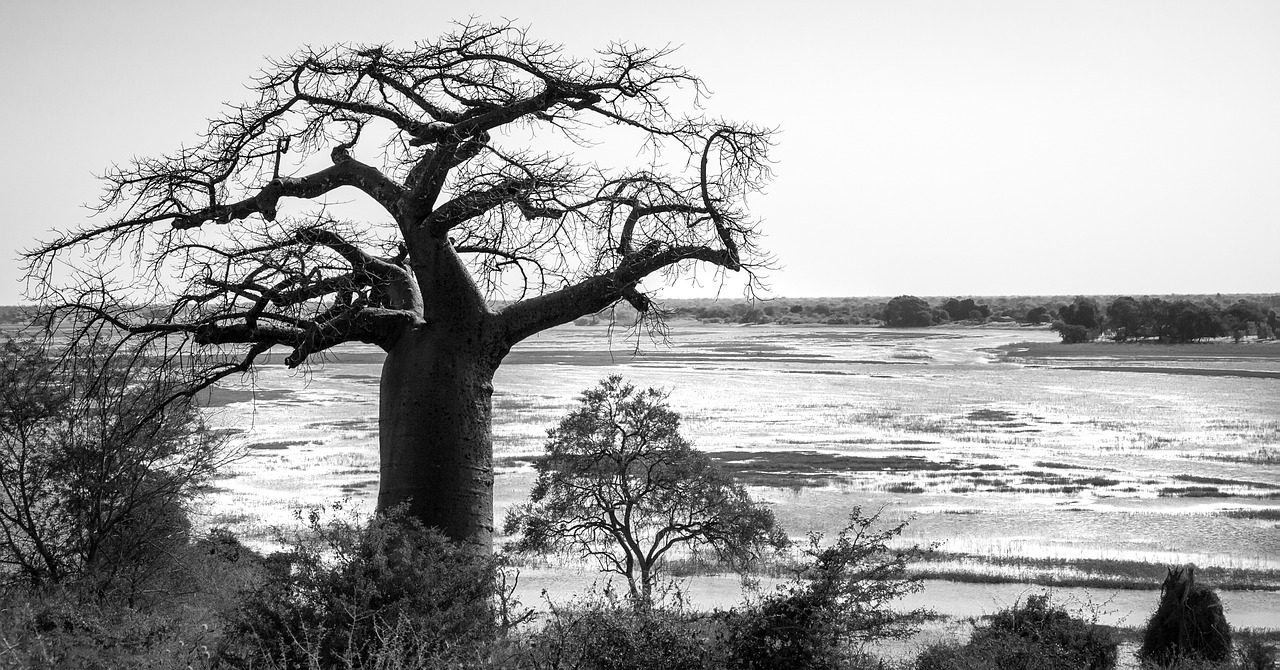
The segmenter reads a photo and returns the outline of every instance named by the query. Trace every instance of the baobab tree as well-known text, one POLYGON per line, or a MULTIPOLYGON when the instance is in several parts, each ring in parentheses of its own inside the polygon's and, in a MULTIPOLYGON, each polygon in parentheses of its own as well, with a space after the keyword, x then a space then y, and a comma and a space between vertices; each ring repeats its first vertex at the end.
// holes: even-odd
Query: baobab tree
POLYGON ((226 109, 194 144, 160 157, 137 158, 108 170, 97 217, 27 252, 32 297, 46 305, 47 325, 77 334, 117 329, 127 340, 205 355, 192 390, 267 362, 273 346, 290 348, 283 363, 295 368, 348 341, 375 344, 387 352, 380 383, 380 509, 408 502, 411 515, 457 539, 488 547, 493 539, 491 399, 494 372, 513 345, 536 333, 626 301, 644 315, 655 311, 647 276, 671 282, 699 269, 746 272, 750 283, 769 259, 756 247, 758 223, 747 214, 746 199, 770 178, 771 130, 709 117, 701 111, 706 92, 698 77, 667 62, 673 51, 614 42, 588 59, 571 58, 560 45, 534 40, 519 26, 466 23, 439 39, 403 49, 382 45, 308 49, 269 64, 251 83, 252 101, 226 109), (334 200, 360 200, 376 213, 353 221, 337 216, 334 200), (605 154, 638 157, 621 165, 601 165, 605 154))

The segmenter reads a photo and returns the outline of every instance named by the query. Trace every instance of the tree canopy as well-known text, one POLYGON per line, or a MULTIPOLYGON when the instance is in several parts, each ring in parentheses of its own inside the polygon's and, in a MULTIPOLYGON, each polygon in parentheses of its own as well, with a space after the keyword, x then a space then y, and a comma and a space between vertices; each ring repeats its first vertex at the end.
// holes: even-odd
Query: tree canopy
POLYGON ((932 311, 927 302, 919 297, 908 295, 902 295, 894 298, 889 301, 884 310, 884 320, 890 327, 926 327, 932 325, 933 321, 932 311))
POLYGON ((679 416, 667 406, 665 393, 652 388, 639 391, 615 374, 582 394, 578 406, 549 432, 545 455, 536 462, 538 477, 528 503, 511 509, 504 530, 519 537, 515 547, 528 551, 569 550, 597 559, 603 569, 626 577, 632 597, 647 603, 663 557, 674 548, 711 551, 717 559, 739 567, 752 560, 763 546, 787 543, 770 509, 754 502, 743 488, 716 467, 705 453, 696 450, 679 433, 679 416))
POLYGON ((583 60, 510 24, 463 23, 446 36, 406 47, 356 44, 307 49, 271 62, 249 85, 253 97, 212 120, 199 140, 162 156, 136 158, 107 170, 96 222, 61 233, 26 254, 32 297, 45 304, 45 324, 80 336, 108 327, 139 343, 200 352, 193 389, 250 369, 276 346, 287 348, 286 365, 301 366, 341 343, 364 342, 386 349, 380 413, 382 468, 379 503, 384 508, 410 501, 410 514, 456 538, 489 544, 492 528, 491 398, 493 373, 512 346, 535 333, 625 301, 645 316, 654 312, 646 276, 672 280, 703 267, 753 274, 770 261, 757 247, 757 224, 745 203, 771 176, 772 130, 707 116, 700 109, 707 92, 700 79, 669 61, 674 50, 614 42, 583 60), (352 197, 373 213, 348 220, 334 201, 352 197))
MULTIPOLYGON (((488 298, 521 298, 501 311, 503 342, 509 345, 538 330, 624 299, 647 309, 650 300, 636 290, 639 280, 654 272, 683 273, 697 260, 735 271, 768 261, 755 248, 755 228, 742 200, 769 179, 771 130, 678 112, 672 97, 683 91, 689 109, 696 112, 706 91, 696 76, 667 62, 673 51, 614 42, 589 61, 568 56, 560 45, 538 41, 516 26, 466 23, 447 36, 401 49, 386 45, 313 47, 271 62, 249 86, 256 98, 213 119, 199 141, 164 156, 139 158, 108 168, 98 212, 110 219, 61 234, 25 255, 34 280, 32 295, 66 314, 111 322, 130 333, 170 333, 203 344, 245 344, 248 361, 276 344, 293 348, 286 361, 292 367, 343 341, 386 344, 403 322, 454 318, 488 298), (646 150, 647 165, 610 169, 584 157, 605 126, 632 132, 631 150, 646 150), (321 201, 336 192, 357 193, 384 211, 372 220, 343 221, 321 207, 292 207, 290 199, 321 201), (463 261, 454 274, 434 260, 442 245, 463 261)), ((606 136, 610 145, 619 144, 625 133, 606 136)))

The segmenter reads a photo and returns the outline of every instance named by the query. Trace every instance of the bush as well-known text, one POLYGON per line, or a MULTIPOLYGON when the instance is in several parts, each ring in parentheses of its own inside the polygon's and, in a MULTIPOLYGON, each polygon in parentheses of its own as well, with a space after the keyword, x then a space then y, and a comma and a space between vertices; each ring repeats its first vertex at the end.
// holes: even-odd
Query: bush
POLYGON ((989 623, 976 631, 968 643, 961 645, 946 643, 930 646, 916 659, 917 670, 1021 670, 1029 668, 1040 670, 1107 670, 1116 667, 1118 640, 1110 630, 1072 615, 1062 608, 1051 604, 1047 594, 1029 596, 1025 603, 1002 611, 993 616, 989 623))
POLYGON ((49 670, 116 668, 212 668, 211 635, 208 627, 185 621, 169 612, 143 612, 73 589, 46 589, 39 591, 15 588, 0 599, 0 667, 49 670))
POLYGON ((856 507, 847 526, 830 546, 821 547, 821 536, 813 533, 805 553, 807 559, 792 582, 751 604, 723 615, 724 643, 729 667, 757 670, 800 668, 835 668, 843 665, 850 650, 847 643, 908 636, 915 631, 918 623, 928 614, 924 611, 899 612, 890 608, 894 600, 923 588, 920 580, 906 576, 907 563, 924 552, 917 547, 903 550, 889 549, 889 542, 900 535, 907 524, 878 529, 879 513, 865 518, 856 507))
POLYGON ((1240 661, 1243 670, 1275 670, 1277 666, 1277 646, 1267 644, 1261 640, 1256 638, 1242 640, 1237 651, 1240 661))
POLYGON ((7 341, 0 353, 0 567, 0 581, 39 588, 81 581, 100 596, 119 591, 133 604, 153 580, 164 577, 173 566, 170 558, 188 541, 187 507, 205 480, 230 458, 222 439, 203 428, 197 409, 182 396, 165 368, 153 364, 144 354, 102 345, 114 355, 51 355, 39 343, 7 341))
POLYGON ((1195 583, 1194 566, 1189 565, 1170 569, 1162 586, 1160 601, 1145 630, 1139 657, 1162 666, 1168 666, 1182 659, 1203 660, 1222 662, 1229 658, 1232 650, 1231 631, 1217 594, 1205 586, 1195 583))
POLYGON ((234 665, 254 666, 277 664, 284 667, 368 667, 388 663, 417 667, 437 663, 472 649, 495 636, 496 630, 494 607, 496 560, 469 547, 454 544, 434 529, 425 528, 398 510, 363 523, 356 517, 323 520, 323 510, 314 509, 308 514, 306 532, 284 539, 290 550, 266 558, 271 570, 263 584, 248 594, 228 625, 229 641, 221 655, 234 665))
POLYGON ((620 599, 607 589, 603 594, 593 594, 566 607, 552 606, 546 625, 523 641, 516 655, 516 668, 573 668, 583 670, 690 670, 719 667, 708 630, 708 622, 686 611, 679 605, 635 608, 631 599, 620 599))

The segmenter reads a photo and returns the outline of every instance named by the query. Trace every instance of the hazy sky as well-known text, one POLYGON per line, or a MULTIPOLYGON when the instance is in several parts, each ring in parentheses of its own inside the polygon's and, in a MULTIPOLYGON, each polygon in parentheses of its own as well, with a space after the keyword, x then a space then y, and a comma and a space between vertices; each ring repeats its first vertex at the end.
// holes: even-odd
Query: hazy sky
MULTIPOLYGON (((490 20, 509 18, 583 56, 613 40, 683 45, 674 59, 709 83, 709 113, 780 128, 776 181, 753 205, 782 268, 769 275, 774 296, 1280 292, 1280 1, 1003 1, 947 0, 667 2, 375 2, 223 0, 218 2, 6 0, 0 7, 0 117, 6 155, 0 161, 1 253, 11 259, 53 228, 81 223, 100 191, 94 176, 110 164, 191 143, 222 104, 249 98, 242 86, 270 55, 286 55, 302 44, 399 42, 435 37, 468 14, 490 20)), ((0 271, 0 305, 20 302, 23 277, 13 264, 0 271)), ((697 295, 685 287, 666 296, 697 295)))

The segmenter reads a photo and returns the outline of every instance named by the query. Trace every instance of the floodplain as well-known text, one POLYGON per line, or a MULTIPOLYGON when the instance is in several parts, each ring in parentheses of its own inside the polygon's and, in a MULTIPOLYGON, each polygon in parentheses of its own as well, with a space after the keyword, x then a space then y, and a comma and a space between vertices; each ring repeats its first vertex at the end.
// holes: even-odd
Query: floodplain
MULTIPOLYGON (((622 374, 637 385, 663 387, 684 419, 684 434, 764 499, 794 539, 815 531, 835 535, 854 506, 882 510, 887 520, 911 519, 904 540, 938 547, 922 573, 948 588, 992 589, 1000 583, 1098 589, 1100 594, 1157 587, 1167 564, 1194 562, 1211 585, 1234 590, 1251 625, 1277 627, 1280 602, 1280 343, 1220 341, 1198 345, 1061 345, 1051 331, 1035 328, 936 328, 907 330, 827 325, 728 326, 679 321, 663 343, 607 326, 562 326, 515 347, 497 374, 494 393, 495 519, 527 496, 546 430, 567 410, 577 394, 608 374, 622 374)), ((206 521, 265 537, 269 526, 288 522, 291 509, 350 497, 355 505, 371 505, 377 489, 377 391, 382 354, 372 346, 335 349, 329 362, 301 374, 268 364, 251 387, 217 389, 211 397, 211 423, 230 432, 248 455, 217 482, 206 521)), ((564 582, 562 570, 530 566, 528 581, 567 588, 595 579, 589 570, 564 582)), ((720 603, 718 577, 690 582, 711 603, 720 603)))

